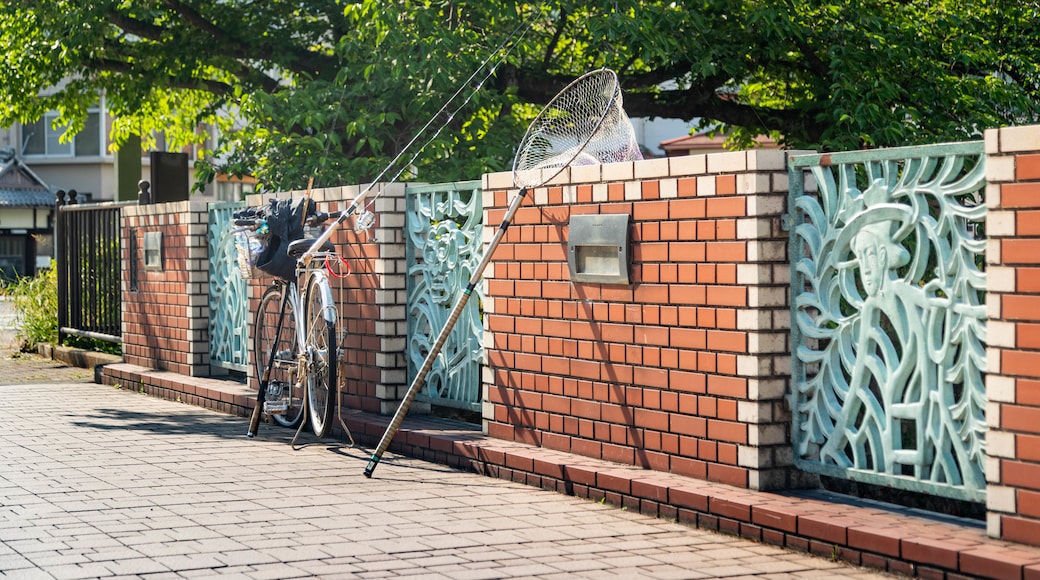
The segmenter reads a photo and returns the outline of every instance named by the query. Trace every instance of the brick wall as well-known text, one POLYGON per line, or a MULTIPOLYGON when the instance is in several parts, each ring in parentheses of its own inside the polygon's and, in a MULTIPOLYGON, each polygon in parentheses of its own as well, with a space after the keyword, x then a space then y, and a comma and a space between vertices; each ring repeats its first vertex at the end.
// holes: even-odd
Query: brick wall
POLYGON ((986 225, 989 240, 987 248, 988 372, 986 387, 988 397, 987 480, 988 531, 990 535, 1017 542, 1040 545, 1040 126, 1029 126, 986 131, 988 215, 986 225))
MULTIPOLYGON (((788 436, 790 417, 784 402, 790 373, 787 235, 782 226, 788 180, 785 152, 759 150, 569 168, 550 185, 533 190, 518 212, 486 272, 485 320, 484 429, 490 436, 752 489, 779 489, 803 485, 807 476, 793 469, 788 436), (628 213, 632 220, 630 285, 571 283, 567 263, 568 224, 572 215, 628 213)), ((1040 546, 1040 285, 1040 126, 987 130, 987 309, 988 533, 995 537, 1040 546)), ((181 202, 123 208, 122 236, 136 239, 136 254, 123 244, 123 337, 126 363, 191 376, 208 375, 208 272, 206 203, 181 202), (144 233, 163 232, 162 270, 146 270, 143 263, 144 233)), ((337 290, 342 324, 346 407, 389 415, 406 388, 406 277, 403 186, 393 185, 375 203, 376 227, 362 239, 345 227, 334 239, 354 271, 337 290)), ((510 173, 484 175, 485 239, 489 239, 515 192, 510 173)), ((323 210, 344 209, 359 191, 358 186, 313 191, 323 210)), ((258 299, 267 280, 252 281, 252 299, 258 299)), ((253 196, 249 203, 265 204, 267 196, 253 196)))
POLYGON ((192 376, 205 376, 209 374, 208 323, 208 257, 207 234, 208 226, 205 202, 186 201, 142 206, 127 206, 122 209, 121 235, 123 240, 135 239, 135 244, 122 243, 123 308, 122 312, 124 359, 127 363, 192 376), (146 269, 144 259, 145 233, 161 232, 161 269, 146 269), (135 270, 137 279, 133 284, 129 277, 135 270), (136 255, 131 255, 131 249, 136 246, 136 255))
MULTIPOLYGON (((350 267, 352 273, 344 278, 330 278, 339 309, 342 355, 339 371, 344 380, 343 403, 346 408, 376 413, 392 413, 406 388, 407 361, 404 356, 407 332, 406 307, 406 275, 404 225, 405 200, 403 184, 375 188, 368 196, 374 199, 372 209, 378 219, 369 234, 357 235, 351 229, 353 221, 349 221, 334 234, 332 241, 350 267)), ((359 185, 312 190, 311 195, 322 211, 344 211, 361 190, 359 185)), ((250 312, 254 312, 261 294, 270 282, 270 278, 258 278, 250 281, 251 305, 250 312)), ((266 205, 271 197, 302 197, 303 191, 282 194, 248 196, 247 205, 266 205)), ((250 336, 254 335, 250 315, 250 336)))
MULTIPOLYGON (((124 240, 135 239, 135 244, 123 243, 123 321, 124 361, 129 364, 196 377, 209 376, 209 301, 208 203, 190 201, 123 208, 121 234, 124 240), (144 239, 147 232, 162 232, 162 270, 144 268, 144 239), (129 278, 135 269, 137 280, 133 286, 129 278), (131 256, 132 246, 136 245, 136 255, 131 256)), ((340 373, 344 379, 344 403, 347 408, 385 414, 393 412, 407 387, 404 351, 407 336, 404 222, 405 202, 403 184, 373 189, 373 210, 378 219, 369 234, 357 236, 347 223, 332 239, 351 267, 351 275, 341 279, 331 278, 340 312, 341 360, 340 373)), ((344 210, 360 191, 360 185, 313 190, 312 197, 323 211, 344 210)), ((250 281, 249 337, 253 336, 252 313, 271 279, 262 277, 250 281)), ((267 205, 269 197, 302 197, 302 191, 248 197, 249 205, 267 205)), ((255 367, 251 348, 250 374, 255 367)))
MULTIPOLYGON (((783 402, 790 367, 787 238, 781 223, 788 191, 785 152, 757 150, 570 168, 545 187, 535 189, 516 214, 487 272, 485 311, 487 366, 484 378, 485 430, 491 436, 753 489, 778 489, 799 485, 787 436, 790 416, 783 402), (571 283, 567 261, 568 223, 573 214, 630 213, 632 222, 630 285, 571 283)), ((497 227, 514 192, 510 173, 485 175, 485 227, 497 227)))

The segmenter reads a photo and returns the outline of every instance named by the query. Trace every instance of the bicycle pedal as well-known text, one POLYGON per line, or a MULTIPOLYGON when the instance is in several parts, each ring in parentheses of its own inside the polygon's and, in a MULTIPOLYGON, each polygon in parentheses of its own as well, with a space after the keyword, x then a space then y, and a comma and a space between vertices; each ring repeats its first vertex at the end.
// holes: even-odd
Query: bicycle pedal
POLYGON ((277 415, 284 414, 288 409, 288 401, 283 399, 284 400, 270 401, 265 401, 264 406, 264 412, 270 415, 277 415))

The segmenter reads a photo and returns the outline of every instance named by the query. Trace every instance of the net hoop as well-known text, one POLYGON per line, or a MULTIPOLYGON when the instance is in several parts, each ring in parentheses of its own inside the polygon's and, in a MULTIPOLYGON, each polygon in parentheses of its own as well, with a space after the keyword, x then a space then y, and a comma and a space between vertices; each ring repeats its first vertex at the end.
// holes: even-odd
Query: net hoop
POLYGON ((616 72, 603 68, 588 73, 574 80, 563 89, 544 107, 530 124, 517 150, 513 165, 513 179, 515 187, 526 188, 537 187, 553 179, 565 168, 577 162, 582 165, 636 159, 640 158, 632 127, 622 108, 622 95, 616 72), (612 122, 611 131, 616 131, 618 135, 608 135, 609 151, 586 151, 591 141, 600 133, 609 118, 612 122))

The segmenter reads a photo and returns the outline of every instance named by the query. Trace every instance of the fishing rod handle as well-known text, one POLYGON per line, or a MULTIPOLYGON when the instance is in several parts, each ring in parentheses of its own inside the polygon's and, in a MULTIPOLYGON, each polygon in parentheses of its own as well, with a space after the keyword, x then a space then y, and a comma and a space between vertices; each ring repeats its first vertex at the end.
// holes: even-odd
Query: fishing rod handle
POLYGON ((402 423, 411 405, 425 381, 426 376, 432 368, 442 348, 470 297, 472 289, 472 285, 464 293, 454 307, 447 322, 441 331, 406 393, 364 471, 366 477, 371 478, 372 474, 402 423))

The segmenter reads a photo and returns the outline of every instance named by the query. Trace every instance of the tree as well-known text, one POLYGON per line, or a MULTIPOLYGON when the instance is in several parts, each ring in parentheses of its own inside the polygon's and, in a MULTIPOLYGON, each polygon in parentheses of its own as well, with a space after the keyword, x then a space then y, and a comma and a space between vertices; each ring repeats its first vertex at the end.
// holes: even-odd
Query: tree
POLYGON ((480 0, 0 0, 0 125, 34 120, 53 108, 75 133, 100 91, 117 120, 111 133, 117 145, 130 135, 163 131, 173 147, 200 140, 199 125, 218 125, 224 136, 202 168, 204 178, 219 171, 254 174, 271 189, 301 188, 310 176, 323 186, 372 180, 410 140, 416 142, 386 177, 402 172, 428 181, 473 178, 487 171, 505 170, 529 120, 564 85, 586 71, 606 65, 620 72, 628 115, 691 119, 732 132, 733 146, 748 145, 752 136, 769 131, 792 147, 837 150, 978 138, 981 129, 1040 120, 1040 34, 1032 24, 1040 14, 1037 3, 1011 0, 807 0, 557 0, 544 4, 480 0), (469 75, 507 38, 512 38, 507 56, 477 91, 481 73, 441 115, 434 116, 469 75))

